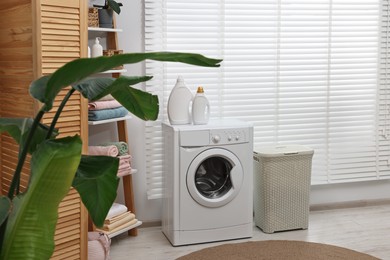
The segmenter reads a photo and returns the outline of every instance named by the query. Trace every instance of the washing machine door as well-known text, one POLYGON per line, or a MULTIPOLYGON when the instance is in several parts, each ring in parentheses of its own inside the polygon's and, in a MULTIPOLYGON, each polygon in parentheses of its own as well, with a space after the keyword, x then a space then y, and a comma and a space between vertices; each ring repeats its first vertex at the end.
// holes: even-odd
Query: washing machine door
POLYGON ((210 207, 220 207, 230 202, 239 193, 243 180, 243 168, 238 158, 231 152, 227 150, 219 148, 212 148, 202 152, 195 157, 188 169, 186 182, 188 190, 193 199, 203 206, 210 207))

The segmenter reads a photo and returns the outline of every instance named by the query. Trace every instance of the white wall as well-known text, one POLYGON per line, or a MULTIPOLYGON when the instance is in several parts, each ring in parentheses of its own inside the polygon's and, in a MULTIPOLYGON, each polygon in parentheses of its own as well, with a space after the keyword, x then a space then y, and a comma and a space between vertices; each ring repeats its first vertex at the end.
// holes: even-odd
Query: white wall
MULTIPOLYGON (((128 122, 129 141, 134 159, 133 160, 134 166, 138 169, 138 173, 133 176, 137 215, 139 219, 145 222, 159 221, 161 217, 161 200, 148 200, 146 196, 145 168, 144 159, 145 147, 143 138, 144 122, 135 118, 128 122)), ((383 199, 390 198, 390 181, 376 181, 374 182, 365 182, 348 184, 326 185, 312 187, 311 200, 311 204, 317 204, 341 202, 365 200, 383 199)), ((117 27, 123 29, 123 33, 118 33, 119 43, 119 48, 124 50, 124 52, 144 52, 143 41, 143 1, 139 0, 132 1, 123 1, 122 13, 117 18, 117 27)), ((96 142, 105 135, 112 136, 112 130, 96 129, 91 129, 91 138, 92 142, 96 142)), ((129 70, 125 75, 142 75, 144 64, 138 64, 125 67, 129 70)), ((141 89, 144 86, 140 85, 141 89)))

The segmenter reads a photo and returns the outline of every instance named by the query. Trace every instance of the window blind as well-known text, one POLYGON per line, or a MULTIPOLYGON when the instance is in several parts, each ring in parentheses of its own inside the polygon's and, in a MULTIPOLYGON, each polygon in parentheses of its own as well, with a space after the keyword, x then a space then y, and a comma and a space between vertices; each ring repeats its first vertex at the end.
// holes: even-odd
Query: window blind
POLYGON ((159 119, 155 122, 148 122, 146 126, 148 198, 161 198, 162 168, 162 151, 161 122, 167 120, 166 109, 168 97, 178 75, 182 75, 188 87, 195 93, 197 86, 203 86, 211 108, 211 118, 235 118, 254 123, 254 147, 278 144, 299 144, 309 146, 315 150, 312 172, 312 184, 321 184, 372 180, 389 175, 389 97, 387 79, 388 71, 379 64, 387 66, 387 49, 388 37, 380 33, 388 31, 387 12, 382 12, 381 3, 376 0, 234 0, 203 0, 199 1, 165 0, 153 1, 145 0, 145 51, 173 51, 194 52, 223 60, 221 68, 204 68, 174 63, 146 62, 146 73, 156 77, 147 83, 146 90, 159 95, 161 105, 159 119))
POLYGON ((379 156, 378 165, 381 178, 390 178, 390 172, 389 170, 390 166, 390 9, 388 0, 382 0, 382 5, 381 34, 380 42, 381 40, 380 57, 380 76, 378 108, 379 114, 379 144, 378 148, 379 156))

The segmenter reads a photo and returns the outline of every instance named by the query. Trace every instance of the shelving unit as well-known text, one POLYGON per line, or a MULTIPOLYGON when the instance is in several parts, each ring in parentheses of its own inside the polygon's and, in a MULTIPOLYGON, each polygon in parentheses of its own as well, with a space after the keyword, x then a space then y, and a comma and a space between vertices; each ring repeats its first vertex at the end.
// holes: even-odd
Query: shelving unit
MULTIPOLYGON (((88 125, 90 126, 116 123, 116 127, 118 136, 118 140, 123 142, 128 143, 127 125, 126 121, 132 118, 129 114, 128 116, 123 117, 104 120, 96 121, 88 121, 88 125)), ((136 169, 132 169, 130 175, 128 175, 121 177, 123 185, 123 189, 125 205, 128 209, 130 211, 135 214, 134 198, 132 178, 132 174, 136 173, 138 171, 136 169)), ((98 33, 105 33, 107 40, 106 49, 117 49, 118 46, 117 33, 123 31, 120 29, 102 28, 88 27, 88 32, 98 33)), ((107 236, 113 237, 126 232, 131 236, 137 236, 137 227, 143 223, 138 220, 135 224, 125 228, 119 231, 112 233, 107 236)), ((111 74, 115 78, 119 77, 121 73, 126 72, 126 69, 121 69, 117 70, 109 70, 100 74, 111 74)), ((114 28, 115 26, 115 19, 114 21, 114 28)))

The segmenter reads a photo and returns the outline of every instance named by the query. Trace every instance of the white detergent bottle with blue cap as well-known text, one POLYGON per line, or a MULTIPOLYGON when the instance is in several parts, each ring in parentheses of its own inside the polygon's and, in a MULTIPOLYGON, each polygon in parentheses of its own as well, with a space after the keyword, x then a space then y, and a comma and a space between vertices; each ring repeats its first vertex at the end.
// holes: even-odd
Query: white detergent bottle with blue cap
POLYGON ((178 125, 191 124, 192 120, 191 119, 191 107, 193 96, 190 90, 185 85, 183 77, 179 76, 174 87, 171 92, 168 101, 168 108, 167 106, 168 117, 171 125, 178 125))

